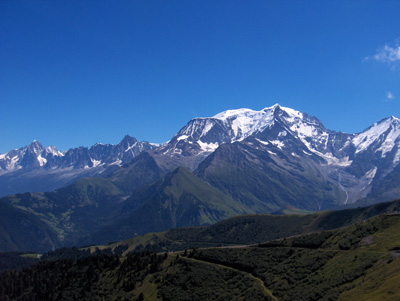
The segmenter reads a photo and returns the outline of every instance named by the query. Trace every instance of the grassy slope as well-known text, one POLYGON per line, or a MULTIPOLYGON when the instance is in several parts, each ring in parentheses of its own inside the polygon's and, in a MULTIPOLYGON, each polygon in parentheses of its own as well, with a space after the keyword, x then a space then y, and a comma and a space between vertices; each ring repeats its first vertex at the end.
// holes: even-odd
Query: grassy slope
POLYGON ((227 219, 210 226, 193 228, 179 228, 170 230, 166 232, 154 233, 143 237, 139 236, 133 238, 113 245, 128 244, 130 250, 140 249, 145 248, 156 252, 187 249, 195 247, 207 247, 234 244, 240 245, 260 243, 261 242, 300 234, 333 229, 344 227, 377 215, 385 213, 400 212, 400 201, 389 202, 377 204, 364 208, 349 209, 339 211, 323 212, 305 215, 251 215, 239 216, 227 219))
POLYGON ((339 298, 343 300, 399 300, 400 294, 398 283, 400 275, 399 269, 400 261, 399 252, 392 250, 400 247, 400 215, 386 215, 375 217, 369 220, 343 229, 306 235, 263 244, 261 248, 227 249, 209 249, 199 250, 189 255, 198 260, 235 268, 250 273, 263 280, 266 287, 270 289, 275 297, 285 300, 335 300, 339 298))
POLYGON ((44 262, 38 267, 18 273, 10 272, 0 276, 0 280, 5 281, 4 285, 0 284, 0 297, 5 299, 5 293, 15 298, 22 294, 27 298, 38 297, 45 297, 50 300, 76 298, 81 300, 127 298, 135 300, 143 293, 144 300, 321 300, 400 300, 400 288, 398 284, 400 277, 400 214, 378 216, 341 229, 308 234, 267 242, 256 247, 234 248, 215 248, 191 250, 184 253, 154 256, 155 254, 130 255, 122 258, 103 256, 86 258, 75 262, 62 260, 53 262, 44 262), (31 286, 25 284, 30 277, 31 286))
MULTIPOLYGON (((30 219, 40 219, 47 231, 58 233, 57 234, 59 242, 54 245, 58 246, 63 243, 76 243, 77 239, 106 225, 116 212, 119 207, 115 203, 122 195, 121 191, 109 180, 98 178, 85 178, 77 181, 67 187, 56 190, 52 192, 38 193, 27 193, 6 197, 1 200, 4 203, 12 204, 16 208, 25 212, 25 216, 31 216, 30 219)), ((22 245, 15 250, 25 250, 26 246, 22 245)), ((0 222, 4 228, 5 219, 0 222)))
POLYGON ((130 214, 115 224, 103 229, 92 236, 92 242, 97 243, 105 243, 112 241, 126 239, 135 235, 149 232, 162 231, 177 227, 207 225, 232 216, 246 213, 246 209, 243 205, 209 185, 194 175, 184 168, 179 168, 168 174, 161 180, 138 192, 126 201, 127 207, 131 204, 139 204, 138 208, 133 208, 124 207, 130 214))
POLYGON ((0 241, 1 251, 5 252, 14 251, 29 251, 36 250, 43 251, 51 249, 59 244, 59 241, 56 234, 42 221, 37 217, 28 213, 23 210, 14 207, 5 202, 0 202, 0 241))

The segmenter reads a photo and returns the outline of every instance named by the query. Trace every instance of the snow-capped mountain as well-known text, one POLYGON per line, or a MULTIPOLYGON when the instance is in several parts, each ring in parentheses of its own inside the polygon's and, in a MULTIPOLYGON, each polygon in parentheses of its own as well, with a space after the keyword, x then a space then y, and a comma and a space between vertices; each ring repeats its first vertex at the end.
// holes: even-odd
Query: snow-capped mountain
POLYGON ((55 146, 44 147, 41 143, 35 140, 30 145, 11 151, 6 154, 0 156, 0 174, 23 169, 30 169, 39 168, 50 169, 63 168, 86 169, 98 167, 98 166, 119 165, 129 162, 141 152, 145 150, 153 149, 157 146, 144 141, 139 141, 135 138, 126 135, 120 143, 116 145, 97 143, 90 148, 82 147, 69 149, 68 151, 58 151, 55 146))
POLYGON ((317 118, 301 112, 276 104, 259 111, 247 109, 229 110, 208 118, 196 118, 192 120, 185 126, 165 145, 154 151, 154 156, 162 163, 167 162, 174 167, 183 165, 193 171, 211 154, 215 152, 221 145, 238 143, 247 145, 249 151, 261 150, 283 170, 289 170, 293 164, 299 164, 306 174, 311 169, 322 178, 333 185, 331 189, 338 190, 340 195, 338 203, 348 204, 366 197, 370 194, 375 182, 389 174, 396 168, 400 160, 400 153, 399 148, 400 140, 399 119, 392 117, 384 119, 359 134, 351 134, 333 131, 325 128, 321 121, 317 118), (287 157, 290 163, 281 159, 287 157))
MULTIPOLYGON (((135 225, 132 233, 138 233, 143 223, 138 223, 136 217, 144 220, 155 219, 159 225, 182 217, 182 212, 188 213, 185 226, 190 226, 197 215, 211 214, 213 221, 224 217, 200 201, 206 196, 206 200, 214 209, 225 205, 223 200, 232 199, 235 208, 242 208, 241 213, 275 213, 279 214, 301 210, 329 210, 341 205, 362 206, 371 203, 400 199, 400 120, 394 117, 385 118, 360 133, 351 134, 327 130, 320 120, 307 114, 277 104, 259 111, 247 109, 229 110, 207 118, 196 118, 189 121, 168 143, 156 146, 127 136, 117 145, 97 144, 89 148, 82 147, 59 152, 55 147, 44 147, 36 140, 30 145, 0 156, 0 195, 28 191, 32 192, 3 198, 10 205, 34 215, 47 225, 56 225, 57 235, 62 240, 70 234, 71 243, 74 236, 86 235, 95 229, 102 238, 104 233, 119 233, 121 226, 135 225), (159 221, 160 205, 153 202, 161 197, 163 218, 159 221), (200 193, 197 183, 206 190, 200 193), (213 191, 213 196, 209 195, 207 191, 213 191), (187 167, 189 171, 178 167, 187 167)), ((152 228, 145 231, 156 231, 160 228, 152 228)))
POLYGON ((130 161, 143 151, 150 150, 158 146, 126 135, 121 142, 115 145, 109 144, 96 144, 89 148, 85 147, 73 148, 66 151, 58 151, 55 146, 44 147, 41 143, 35 140, 29 145, 9 152, 0 156, 0 180, 2 183, 0 186, 0 195, 4 195, 19 192, 48 190, 57 188, 70 183, 78 178, 86 176, 91 176, 99 174, 109 166, 113 165, 120 166, 130 161))
POLYGON ((272 134, 279 125, 283 128, 281 132, 277 133, 279 138, 272 140, 272 143, 277 143, 284 146, 285 135, 289 132, 295 135, 306 147, 308 151, 315 152, 326 157, 327 160, 335 160, 331 158, 335 156, 340 158, 344 156, 343 146, 350 141, 352 135, 327 130, 318 119, 301 112, 275 104, 260 111, 256 111, 248 109, 228 110, 208 118, 196 118, 192 120, 184 127, 166 144, 158 150, 158 155, 164 156, 166 155, 174 158, 182 165, 194 170, 202 160, 224 143, 232 143, 242 141, 249 137, 262 136, 261 133, 265 133, 272 134))
POLYGON ((64 153, 57 150, 54 146, 50 146, 46 148, 41 145, 38 141, 34 140, 31 144, 25 147, 19 149, 13 150, 4 155, 0 155, 0 174, 3 173, 25 168, 31 168, 42 167, 52 160, 51 158, 64 156, 64 153))
MULTIPOLYGON (((194 172, 202 165, 203 170, 206 159, 224 145, 225 151, 243 151, 242 159, 251 160, 251 164, 259 161, 259 169, 278 168, 279 172, 302 178, 307 181, 321 180, 320 186, 326 185, 337 200, 336 204, 348 204, 376 193, 379 184, 389 177, 394 184, 396 178, 394 174, 400 169, 400 120, 394 117, 384 119, 360 133, 350 134, 326 129, 319 119, 302 112, 276 104, 258 111, 248 109, 228 110, 211 117, 191 119, 169 142, 158 146, 138 141, 134 138, 127 136, 117 145, 97 144, 89 148, 82 147, 59 152, 55 147, 44 147, 36 141, 28 146, 0 156, 0 175, 2 182, 0 189, 1 194, 31 190, 33 183, 36 191, 52 189, 66 184, 78 177, 97 175, 113 164, 112 173, 118 172, 118 167, 132 161, 141 152, 149 153, 146 159, 151 158, 165 173, 179 166, 183 166, 194 172), (55 185, 51 186, 43 186, 44 180, 55 185), (24 186, 22 180, 32 185, 24 186)), ((228 164, 240 164, 239 160, 228 164)), ((128 168, 137 168, 135 164, 128 168)))

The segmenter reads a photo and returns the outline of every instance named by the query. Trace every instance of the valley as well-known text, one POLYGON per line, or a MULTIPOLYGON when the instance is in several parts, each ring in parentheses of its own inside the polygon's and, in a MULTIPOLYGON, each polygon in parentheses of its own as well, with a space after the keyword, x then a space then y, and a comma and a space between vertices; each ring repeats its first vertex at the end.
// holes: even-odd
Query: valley
POLYGON ((3 300, 21 298, 55 300, 59 298, 89 300, 94 298, 148 300, 184 300, 188 299, 209 300, 233 299, 272 300, 355 300, 399 299, 400 294, 397 283, 399 275, 399 254, 400 238, 398 230, 400 223, 400 214, 383 214, 341 229, 317 232, 274 240, 250 246, 215 248, 196 248, 178 252, 157 254, 147 251, 128 253, 122 257, 120 251, 113 253, 98 250, 90 256, 85 250, 70 252, 66 250, 47 255, 49 259, 19 273, 10 271, 0 274, 0 295, 3 300), (80 251, 84 257, 68 257, 80 251), (43 275, 51 276, 43 279, 43 275))

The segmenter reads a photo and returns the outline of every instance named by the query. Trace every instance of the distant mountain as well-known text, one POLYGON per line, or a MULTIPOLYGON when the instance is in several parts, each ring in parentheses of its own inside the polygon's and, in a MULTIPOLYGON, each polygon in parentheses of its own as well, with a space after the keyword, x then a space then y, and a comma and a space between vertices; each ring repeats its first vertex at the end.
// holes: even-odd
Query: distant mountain
POLYGON ((243 109, 226 111, 209 118, 194 118, 167 143, 158 146, 126 136, 118 145, 94 145, 90 149, 82 147, 59 153, 54 147, 43 148, 37 141, 27 147, 1 155, 0 192, 30 190, 30 193, 11 195, 0 200, 34 215, 49 226, 62 244, 96 241, 108 242, 147 232, 159 231, 175 227, 211 224, 229 216, 247 213, 274 213, 328 210, 346 206, 361 206, 400 198, 400 120, 394 117, 385 118, 359 134, 350 134, 329 130, 314 116, 277 105, 258 111, 243 109), (49 192, 36 192, 56 189, 49 192))
POLYGON ((30 191, 36 192, 53 190, 67 185, 79 178, 97 175, 104 171, 107 167, 115 165, 120 166, 133 160, 141 152, 155 148, 156 145, 141 141, 126 135, 118 145, 104 144, 96 144, 90 148, 82 147, 71 149, 67 151, 59 151, 53 146, 45 147, 36 140, 29 145, 20 149, 11 151, 6 154, 0 155, 0 196, 30 191))
POLYGON ((197 118, 192 120, 184 127, 166 144, 150 152, 159 165, 167 169, 179 166, 185 166, 209 183, 238 199, 258 212, 270 212, 286 206, 294 206, 301 209, 316 210, 326 209, 345 204, 350 204, 367 197, 376 201, 389 200, 400 196, 395 176, 400 156, 400 120, 394 117, 384 119, 359 134, 349 134, 326 129, 320 120, 305 113, 277 105, 258 111, 243 109, 226 111, 209 118, 197 118), (382 181, 386 183, 385 193, 379 190, 382 181))
MULTIPOLYGON (((259 111, 247 109, 229 110, 208 118, 196 118, 190 121, 168 142, 161 146, 139 141, 127 135, 118 145, 108 145, 96 144, 89 149, 82 147, 61 152, 54 147, 45 148, 36 141, 28 146, 0 156, 0 195, 29 191, 47 191, 68 185, 75 179, 88 176, 99 176, 106 177, 117 174, 123 175, 127 168, 123 166, 129 164, 139 153, 146 152, 160 169, 157 173, 158 178, 178 167, 186 167, 211 184, 233 196, 241 194, 241 201, 254 205, 255 210, 274 210, 287 205, 292 205, 302 209, 317 210, 355 202, 367 198, 371 200, 389 200, 399 196, 396 179, 396 169, 400 161, 400 120, 392 116, 384 119, 358 134, 349 134, 326 129, 320 120, 307 114, 277 104, 259 111), (227 151, 234 160, 245 159, 237 163, 225 161, 230 156, 218 158, 218 167, 206 167, 227 151), (233 169, 236 179, 224 179, 218 169, 222 170, 233 169), (260 178, 247 184, 240 181, 248 176, 260 178), (385 192, 380 191, 381 183, 385 183, 385 192), (291 185, 284 190, 281 185, 291 185), (237 154, 238 150, 243 151, 242 155, 237 154)), ((130 166, 129 170, 137 169, 133 173, 141 174, 140 168, 130 166)))

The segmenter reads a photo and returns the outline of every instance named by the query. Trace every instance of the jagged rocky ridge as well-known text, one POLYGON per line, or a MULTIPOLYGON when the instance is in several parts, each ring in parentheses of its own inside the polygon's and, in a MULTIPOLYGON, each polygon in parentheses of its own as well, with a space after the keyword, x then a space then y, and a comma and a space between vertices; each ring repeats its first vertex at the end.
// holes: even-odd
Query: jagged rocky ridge
MULTIPOLYGON (((237 196, 246 192, 260 194, 249 203, 276 202, 273 206, 260 206, 252 204, 262 210, 270 210, 290 204, 314 210, 322 209, 344 204, 351 204, 360 199, 382 197, 385 201, 400 196, 398 187, 400 183, 395 175, 400 171, 398 165, 400 158, 400 120, 392 116, 384 119, 358 134, 350 134, 326 129, 320 120, 307 114, 292 109, 275 105, 257 112, 249 109, 229 110, 210 118, 197 118, 192 120, 173 137, 170 142, 151 152, 153 156, 161 166, 185 166, 202 178, 224 191, 237 196), (231 176, 238 172, 263 180, 263 184, 241 187, 246 176, 236 181, 231 176), (291 182, 296 185, 289 194, 280 192, 278 196, 273 191, 287 192, 291 182), (380 190, 383 181, 387 187, 384 192, 380 190), (314 194, 309 190, 316 190, 314 194), (225 171, 231 169, 230 173, 225 171), (303 189, 310 191, 299 191, 303 189)), ((244 195, 243 202, 250 201, 244 195)))
POLYGON ((117 145, 98 143, 89 148, 85 147, 73 148, 66 151, 60 151, 54 146, 44 147, 39 141, 34 141, 29 145, 9 152, 0 156, 0 196, 21 192, 32 191, 38 192, 52 190, 69 184, 79 178, 101 174, 107 167, 115 165, 120 166, 132 161, 140 152, 152 149, 158 146, 144 141, 139 141, 135 138, 126 135, 117 145))
MULTIPOLYGON (((395 176, 399 168, 400 120, 392 116, 384 119, 358 134, 349 134, 326 129, 320 120, 307 114, 277 104, 259 111, 254 111, 249 109, 229 110, 208 118, 195 118, 180 130, 168 143, 158 146, 127 136, 117 145, 96 144, 89 149, 82 147, 61 152, 54 147, 44 148, 37 140, 28 146, 0 156, 0 195, 18 192, 51 190, 65 185, 80 177, 97 175, 101 173, 106 177, 116 171, 119 166, 129 163, 142 151, 147 151, 164 173, 183 166, 224 191, 233 194, 229 189, 212 181, 211 169, 212 159, 219 160, 218 166, 222 171, 228 164, 234 169, 241 164, 227 161, 228 158, 248 163, 253 171, 258 168, 262 174, 274 171, 275 175, 284 175, 282 179, 289 181, 293 178, 305 183, 302 187, 313 182, 331 191, 331 196, 326 200, 322 199, 314 206, 296 206, 320 209, 339 204, 349 204, 375 194, 386 194, 385 200, 395 197, 397 193, 395 176), (378 188, 383 184, 390 187, 383 192, 378 188), (114 165, 111 172, 103 173, 106 168, 114 165)), ((272 183, 266 189, 270 190, 276 184, 272 183)), ((261 203, 271 200, 260 199, 261 203)), ((276 208, 286 204, 281 202, 276 208)), ((265 177, 264 181, 272 181, 265 177)))

